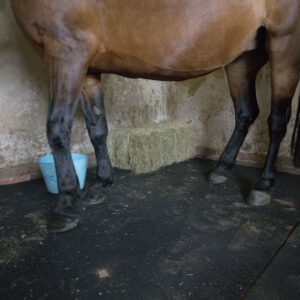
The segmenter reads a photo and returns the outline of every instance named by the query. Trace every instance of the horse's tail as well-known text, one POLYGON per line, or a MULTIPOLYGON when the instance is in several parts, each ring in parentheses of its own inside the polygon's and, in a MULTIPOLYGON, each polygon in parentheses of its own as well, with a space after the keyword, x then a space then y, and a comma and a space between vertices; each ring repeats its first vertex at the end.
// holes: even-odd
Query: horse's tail
POLYGON ((299 95, 299 100, 297 112, 296 116, 296 120, 293 133, 292 140, 292 150, 293 162, 296 168, 300 168, 300 93, 299 95))

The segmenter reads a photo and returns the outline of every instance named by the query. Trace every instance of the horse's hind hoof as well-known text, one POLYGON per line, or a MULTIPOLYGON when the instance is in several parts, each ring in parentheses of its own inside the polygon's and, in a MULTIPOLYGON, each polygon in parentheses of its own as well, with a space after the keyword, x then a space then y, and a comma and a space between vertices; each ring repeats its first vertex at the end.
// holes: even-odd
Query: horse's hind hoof
POLYGON ((209 183, 214 184, 223 184, 227 182, 227 177, 225 176, 219 175, 214 172, 212 172, 209 177, 209 183))
POLYGON ((246 202, 251 206, 260 206, 269 205, 271 202, 271 197, 270 193, 264 191, 256 190, 252 190, 248 197, 247 196, 246 202))
POLYGON ((74 228, 79 224, 80 220, 80 218, 78 217, 65 217, 57 215, 53 215, 50 220, 48 224, 48 228, 47 228, 49 233, 59 233, 68 231, 74 228))

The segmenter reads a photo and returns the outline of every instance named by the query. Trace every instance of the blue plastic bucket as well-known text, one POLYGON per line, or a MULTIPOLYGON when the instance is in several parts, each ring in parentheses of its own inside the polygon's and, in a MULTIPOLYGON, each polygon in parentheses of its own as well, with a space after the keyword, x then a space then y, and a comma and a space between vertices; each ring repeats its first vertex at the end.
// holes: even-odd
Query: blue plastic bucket
MULTIPOLYGON (((59 193, 58 188, 56 172, 55 168, 54 157, 49 152, 47 155, 39 159, 39 165, 48 191, 53 194, 57 194, 59 193)), ((88 159, 88 156, 83 154, 72 154, 72 159, 74 164, 75 170, 79 180, 81 190, 84 187, 86 175, 88 159)))

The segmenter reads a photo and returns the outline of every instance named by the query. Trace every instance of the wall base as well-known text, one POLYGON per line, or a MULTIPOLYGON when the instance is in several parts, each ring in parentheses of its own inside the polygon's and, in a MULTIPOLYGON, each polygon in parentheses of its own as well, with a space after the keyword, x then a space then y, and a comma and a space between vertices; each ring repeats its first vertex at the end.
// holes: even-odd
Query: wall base
MULTIPOLYGON (((238 154, 237 161, 237 165, 241 165, 259 168, 263 168, 266 159, 266 155, 257 154, 253 154, 241 152, 238 154)), ((281 172, 292 173, 290 174, 300 175, 300 169, 298 169, 294 167, 291 159, 289 158, 283 157, 279 157, 276 165, 277 171, 281 172)), ((216 160, 217 161, 221 155, 223 151, 217 151, 209 149, 200 149, 199 147, 196 157, 204 159, 216 160)))
MULTIPOLYGON (((31 180, 36 179, 41 177, 41 175, 38 164, 28 164, 15 167, 3 169, 0 169, 0 185, 14 184, 31 180)), ((265 156, 263 155, 250 154, 240 153, 237 161, 237 165, 251 166, 252 167, 262 168, 265 160, 265 156)), ((293 174, 300 175, 300 169, 294 168, 290 160, 286 158, 279 158, 277 165, 277 170, 281 172, 285 172, 293 174)), ((205 159, 217 160, 221 153, 211 150, 207 149, 203 149, 194 157, 205 159)), ((96 167, 96 162, 95 158, 94 153, 89 154, 89 168, 96 167)))
MULTIPOLYGON (((189 159, 195 156, 199 158, 217 160, 221 154, 221 151, 215 151, 210 149, 196 148, 199 143, 197 130, 192 124, 172 123, 167 122, 138 128, 123 128, 111 131, 108 137, 108 147, 111 160, 114 167, 131 170, 137 173, 149 173, 171 164, 189 159)), ((12 184, 26 181, 42 177, 37 163, 32 163, 4 169, 0 169, 0 185, 12 184)), ((262 168, 265 160, 265 155, 252 154, 240 152, 237 159, 237 164, 262 168)), ((300 175, 300 169, 294 168, 290 159, 283 157, 279 157, 276 170, 300 175)), ((96 167, 95 154, 89 154, 89 167, 96 167)))

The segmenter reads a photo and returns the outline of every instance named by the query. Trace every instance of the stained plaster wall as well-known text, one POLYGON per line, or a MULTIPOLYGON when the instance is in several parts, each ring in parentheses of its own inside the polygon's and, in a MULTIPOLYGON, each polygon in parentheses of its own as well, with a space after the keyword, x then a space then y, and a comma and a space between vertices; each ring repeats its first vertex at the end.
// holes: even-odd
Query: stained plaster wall
MULTIPOLYGON (((199 130, 200 139, 199 150, 203 155, 214 153, 218 155, 225 146, 234 128, 234 114, 224 71, 220 70, 208 76, 179 83, 169 83, 141 80, 133 80, 111 75, 103 75, 103 85, 108 123, 110 131, 121 127, 134 127, 164 121, 176 121, 194 124, 199 130)), ((47 95, 46 70, 44 63, 31 49, 20 32, 12 16, 9 5, 5 1, 1 0, 0 11, 0 153, 0 169, 34 162, 49 149, 45 133, 45 124, 48 99, 47 95)), ((260 74, 258 82, 258 95, 261 112, 259 118, 253 127, 242 149, 242 153, 262 155, 266 153, 268 138, 266 121, 270 108, 270 95, 268 69, 267 67, 260 74)), ((82 114, 78 109, 73 127, 72 140, 72 150, 75 152, 92 153, 92 148, 88 139, 82 114)), ((281 148, 280 155, 285 161, 289 158, 289 148, 292 124, 294 123, 294 113, 287 135, 281 148)))

